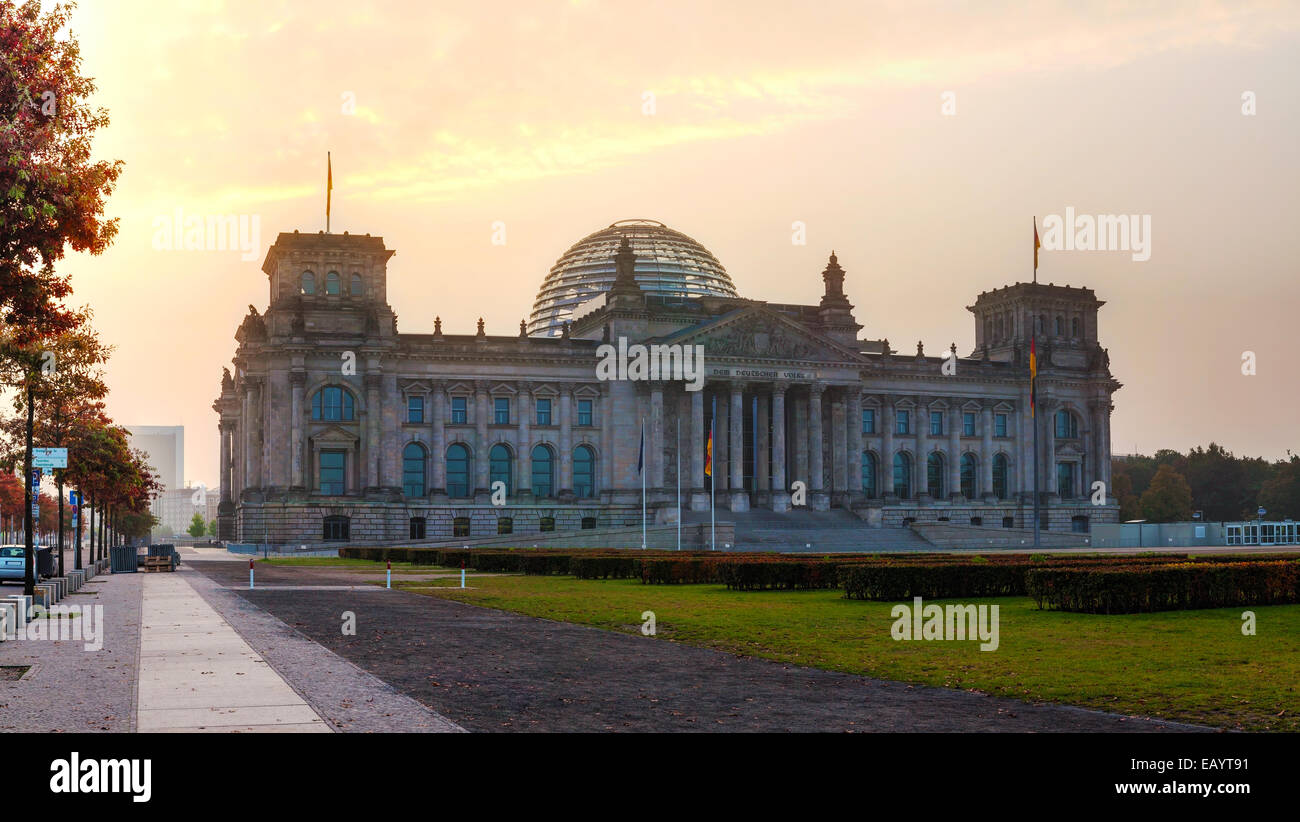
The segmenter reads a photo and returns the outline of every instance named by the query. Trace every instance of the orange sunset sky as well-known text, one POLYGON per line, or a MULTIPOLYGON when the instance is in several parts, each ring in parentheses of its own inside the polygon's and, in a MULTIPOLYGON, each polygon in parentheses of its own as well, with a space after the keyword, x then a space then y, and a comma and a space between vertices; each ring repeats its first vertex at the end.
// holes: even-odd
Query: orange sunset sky
POLYGON ((656 218, 702 242, 726 266, 742 296, 781 302, 816 302, 827 254, 837 251, 864 337, 887 337, 899 350, 972 350, 975 295, 1031 276, 1031 217, 1065 213, 1150 215, 1151 259, 1137 263, 1125 252, 1043 251, 1039 280, 1092 287, 1104 301, 1099 328, 1119 381, 1112 442, 1116 453, 1219 442, 1237 452, 1276 458, 1297 445, 1298 194, 1300 178, 1300 8, 1294 3, 952 3, 452 2, 86 1, 72 26, 113 123, 96 141, 96 156, 126 162, 108 213, 121 219, 119 239, 103 257, 69 256, 76 303, 90 303, 104 339, 118 347, 109 370, 110 412, 119 423, 186 426, 186 479, 216 485, 216 395, 246 306, 267 307, 267 281, 259 266, 277 231, 324 229, 325 152, 334 155, 333 230, 378 234, 397 252, 389 266, 389 297, 403 331, 428 332, 439 314, 448 333, 470 333, 481 315, 489 334, 515 334, 547 269, 575 240, 622 217, 656 218), (178 209, 187 215, 257 215, 261 229, 254 260, 233 251, 154 250, 154 221, 178 209), (1257 375, 1241 375, 1242 351, 1257 353, 1257 375), (791 244, 792 222, 807 224, 807 245, 791 244), (506 223, 506 245, 491 244, 494 220, 506 223), (945 91, 954 93, 955 115, 942 112, 945 91), (646 91, 654 95, 655 113, 642 113, 646 91), (1242 113, 1245 93, 1253 94, 1255 114, 1242 113))

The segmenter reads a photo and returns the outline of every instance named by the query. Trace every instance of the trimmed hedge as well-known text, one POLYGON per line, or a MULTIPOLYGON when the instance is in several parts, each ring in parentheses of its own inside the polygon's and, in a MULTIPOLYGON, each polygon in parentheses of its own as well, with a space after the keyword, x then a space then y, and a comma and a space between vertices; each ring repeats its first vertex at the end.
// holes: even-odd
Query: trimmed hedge
POLYGON ((624 579, 641 577, 641 558, 622 555, 590 556, 571 556, 568 573, 580 579, 624 579))
POLYGON ((722 561, 717 564, 717 578, 731 590, 805 590, 835 588, 839 585, 838 571, 845 563, 821 560, 797 560, 786 559, 773 561, 722 561))
POLYGON ((1024 593, 1024 577, 1028 565, 994 563, 978 564, 915 564, 863 563, 839 567, 839 584, 844 586, 846 598, 869 600, 901 600, 919 596, 927 598, 984 597, 1010 596, 1024 593))
POLYGON ((1032 569, 1025 575, 1028 592, 1041 608, 1097 614, 1113 614, 1224 607, 1291 604, 1300 602, 1300 561, 1286 560, 1266 562, 1233 561, 1221 563, 1195 562, 1159 566, 1110 568, 1032 569))

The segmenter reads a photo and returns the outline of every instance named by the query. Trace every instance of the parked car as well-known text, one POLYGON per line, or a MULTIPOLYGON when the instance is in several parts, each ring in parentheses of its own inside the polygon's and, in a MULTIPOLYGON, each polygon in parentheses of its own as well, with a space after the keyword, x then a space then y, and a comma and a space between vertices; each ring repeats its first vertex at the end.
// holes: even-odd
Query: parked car
POLYGON ((2 545, 0 549, 0 584, 6 581, 15 580, 21 582, 25 581, 25 545, 2 545))

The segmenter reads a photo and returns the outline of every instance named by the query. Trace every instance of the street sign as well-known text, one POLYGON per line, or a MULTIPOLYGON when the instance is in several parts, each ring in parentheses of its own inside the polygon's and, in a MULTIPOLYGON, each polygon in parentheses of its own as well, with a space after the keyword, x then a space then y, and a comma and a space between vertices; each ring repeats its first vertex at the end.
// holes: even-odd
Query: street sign
POLYGON ((1262 506, 1260 506, 1257 511, 1257 515, 1261 518, 1267 514, 1266 509, 1262 506))
POLYGON ((78 506, 80 503, 80 496, 78 491, 74 490, 69 490, 69 504, 73 506, 78 506))
POLYGON ((33 448, 33 465, 44 468, 67 468, 68 448, 33 448))

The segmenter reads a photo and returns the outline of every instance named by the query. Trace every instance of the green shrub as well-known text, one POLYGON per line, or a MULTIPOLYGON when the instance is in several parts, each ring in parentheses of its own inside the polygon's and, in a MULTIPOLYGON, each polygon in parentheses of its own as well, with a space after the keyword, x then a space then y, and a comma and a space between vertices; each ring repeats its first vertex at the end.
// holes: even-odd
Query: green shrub
POLYGON ((641 557, 610 555, 598 556, 576 555, 571 557, 569 565, 569 573, 580 579, 617 579, 636 578, 641 576, 641 557))
POLYGON ((1111 567, 1033 569, 1026 573, 1026 589, 1040 607, 1096 614, 1112 614, 1255 605, 1293 604, 1300 601, 1300 562, 1284 560, 1267 562, 1232 561, 1220 563, 1194 562, 1150 566, 1134 565, 1111 567))

